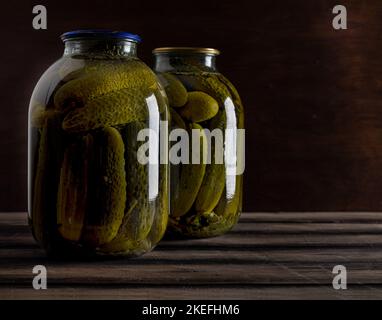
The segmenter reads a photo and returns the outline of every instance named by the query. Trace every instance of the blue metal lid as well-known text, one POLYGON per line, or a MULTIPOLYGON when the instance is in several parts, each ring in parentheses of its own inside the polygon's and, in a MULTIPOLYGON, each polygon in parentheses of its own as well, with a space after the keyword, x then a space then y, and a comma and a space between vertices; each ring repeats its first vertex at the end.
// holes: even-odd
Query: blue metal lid
POLYGON ((87 29, 83 30, 79 30, 71 31, 65 33, 61 35, 61 38, 64 42, 71 39, 88 38, 100 38, 125 39, 130 40, 136 42, 141 42, 141 37, 135 34, 130 33, 122 31, 118 31, 101 29, 87 29))

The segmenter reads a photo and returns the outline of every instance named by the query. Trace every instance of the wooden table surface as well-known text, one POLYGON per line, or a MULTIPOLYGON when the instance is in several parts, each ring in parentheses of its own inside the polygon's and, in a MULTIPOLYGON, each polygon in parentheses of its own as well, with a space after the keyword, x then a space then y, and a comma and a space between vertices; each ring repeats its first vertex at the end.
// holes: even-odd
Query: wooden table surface
POLYGON ((0 299, 198 299, 368 299, 382 298, 382 213, 302 213, 244 213, 238 225, 229 233, 223 236, 209 239, 180 241, 162 241, 154 251, 136 259, 88 262, 60 262, 46 260, 43 252, 35 243, 27 226, 26 213, 0 213, 0 299), (48 290, 33 290, 32 285, 32 267, 38 264, 46 265, 48 273, 48 290), (332 286, 332 268, 339 263, 347 268, 348 290, 334 290, 332 286))

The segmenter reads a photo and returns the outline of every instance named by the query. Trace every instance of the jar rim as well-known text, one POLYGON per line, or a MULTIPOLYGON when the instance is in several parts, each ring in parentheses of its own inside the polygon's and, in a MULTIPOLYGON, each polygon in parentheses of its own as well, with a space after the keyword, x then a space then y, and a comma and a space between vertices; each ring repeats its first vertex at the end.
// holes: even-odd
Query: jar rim
POLYGON ((220 50, 212 48, 194 47, 158 47, 160 48, 155 48, 152 52, 155 56, 156 54, 169 53, 173 53, 192 54, 205 54, 212 55, 216 56, 220 54, 220 50))
POLYGON ((82 30, 76 30, 63 33, 60 37, 64 43, 65 41, 76 39, 95 39, 99 38, 114 39, 123 39, 131 41, 138 43, 141 42, 141 37, 135 34, 123 31, 114 30, 100 29, 84 29, 82 30))

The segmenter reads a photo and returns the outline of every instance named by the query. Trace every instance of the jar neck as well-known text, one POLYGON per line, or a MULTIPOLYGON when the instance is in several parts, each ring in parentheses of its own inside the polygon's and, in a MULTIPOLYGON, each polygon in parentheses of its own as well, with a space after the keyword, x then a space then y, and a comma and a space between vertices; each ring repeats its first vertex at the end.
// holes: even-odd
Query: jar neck
POLYGON ((190 71, 190 67, 199 69, 202 71, 213 72, 217 72, 216 65, 216 57, 215 55, 199 53, 192 54, 174 53, 159 53, 155 55, 155 71, 160 72, 183 71, 190 71))
POLYGON ((74 39, 72 40, 67 40, 65 43, 64 56, 74 56, 79 55, 83 56, 96 57, 118 58, 123 57, 137 57, 137 44, 136 42, 124 39, 74 39))

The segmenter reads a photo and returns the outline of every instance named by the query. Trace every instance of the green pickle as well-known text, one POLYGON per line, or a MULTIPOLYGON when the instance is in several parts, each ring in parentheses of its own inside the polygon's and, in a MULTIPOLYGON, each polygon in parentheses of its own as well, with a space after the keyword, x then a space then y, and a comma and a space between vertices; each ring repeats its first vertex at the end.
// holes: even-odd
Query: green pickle
POLYGON ((137 151, 143 142, 137 141, 138 132, 146 127, 145 122, 133 122, 120 129, 121 134, 125 143, 126 148, 124 156, 125 158, 125 170, 127 174, 126 197, 125 213, 119 228, 118 232, 111 242, 106 245, 103 249, 112 248, 117 251, 124 251, 124 248, 128 248, 134 243, 146 238, 152 225, 155 212, 154 208, 150 205, 148 197, 148 165, 139 163, 137 156, 137 151))
POLYGON ((92 200, 89 203, 89 212, 92 212, 86 218, 85 224, 82 237, 85 243, 89 243, 93 246, 98 246, 106 243, 110 241, 115 237, 122 222, 126 199, 126 183, 124 153, 124 144, 121 136, 118 130, 109 126, 99 132, 93 134, 94 146, 90 156, 90 166, 89 179, 88 183, 92 200))
POLYGON ((198 194, 200 187, 202 183, 206 168, 206 164, 203 161, 203 157, 205 157, 207 152, 207 146, 206 137, 202 127, 197 124, 189 124, 189 132, 191 135, 191 130, 198 130, 200 134, 200 164, 182 164, 180 177, 179 182, 179 187, 181 191, 177 198, 172 198, 171 207, 171 214, 175 217, 179 217, 187 213, 191 208, 198 194))
POLYGON ((241 213, 242 197, 242 175, 227 175, 227 169, 224 156, 224 150, 226 141, 225 130, 233 125, 238 129, 244 129, 244 113, 241 100, 234 86, 212 66, 205 65, 201 52, 193 52, 193 48, 170 48, 162 48, 154 50, 157 60, 156 65, 158 76, 168 95, 172 120, 171 125, 172 129, 178 128, 187 129, 191 128, 208 129, 211 134, 207 150, 210 161, 206 164, 171 164, 171 199, 169 222, 167 233, 168 237, 204 238, 220 235, 230 230, 237 222, 241 213), (214 130, 223 137, 222 151, 216 153, 218 146, 214 137, 214 130), (180 97, 185 97, 183 87, 187 92, 187 101, 177 104, 173 103, 176 94, 180 97), (229 113, 231 124, 227 124, 229 113), (177 93, 175 88, 179 88, 177 93))
POLYGON ((138 90, 124 89, 111 92, 90 100, 84 107, 73 110, 68 113, 63 122, 63 129, 70 132, 81 132, 108 126, 114 126, 127 123, 134 121, 145 120, 148 116, 148 111, 145 103, 146 95, 142 92, 138 90))
MULTIPOLYGON (((164 193, 163 197, 157 199, 157 205, 160 209, 160 214, 155 215, 152 226, 146 240, 150 243, 158 243, 165 233, 168 225, 169 200, 170 196, 168 193, 164 193)), ((169 174, 167 165, 162 164, 160 169, 162 173, 160 180, 160 186, 161 190, 169 190, 168 177, 169 174)))
POLYGON ((60 175, 60 166, 63 156, 64 135, 60 126, 61 119, 60 115, 54 114, 50 117, 46 117, 44 122, 39 129, 39 142, 36 146, 37 150, 32 183, 33 187, 33 194, 31 206, 31 218, 33 221, 33 235, 38 242, 43 242, 48 244, 53 236, 52 227, 57 224, 56 213, 56 207, 58 187, 58 183, 60 175))
POLYGON ((92 142, 92 137, 89 133, 78 142, 68 146, 65 152, 61 169, 58 191, 57 208, 57 219, 58 229, 63 238, 72 241, 78 241, 81 237, 87 205, 88 188, 89 160, 92 142))
POLYGON ((217 113, 219 109, 219 106, 215 99, 203 92, 197 91, 191 93, 190 91, 188 101, 184 107, 179 111, 180 114, 183 118, 192 122, 202 122, 210 119, 214 117, 217 113))
POLYGON ((170 107, 175 107, 175 108, 184 106, 186 103, 188 99, 188 94, 186 89, 182 83, 182 82, 177 79, 177 77, 176 77, 171 74, 167 73, 162 73, 164 74, 159 74, 158 77, 166 92, 170 107))
POLYGON ((90 39, 96 43, 97 56, 85 45, 85 53, 80 55, 72 54, 65 55, 42 76, 32 96, 29 117, 29 222, 36 241, 54 258, 134 257, 150 251, 164 235, 168 223, 169 198, 168 165, 157 164, 155 168, 158 172, 158 181, 151 181, 149 164, 138 163, 138 149, 146 142, 136 140, 140 130, 149 128, 154 121, 165 121, 169 118, 168 102, 155 73, 135 56, 135 50, 119 39, 113 39, 112 44, 119 46, 114 50, 102 35, 101 40, 90 39), (152 189, 157 190, 156 194, 149 196, 152 189))
MULTIPOLYGON (((206 165, 206 172, 201 186, 197 197, 195 203, 195 210, 200 213, 210 212, 214 209, 222 195, 225 184, 225 168, 224 163, 218 163, 217 159, 215 159, 215 144, 211 144, 211 149, 210 153, 211 157, 211 163, 206 165)), ((224 111, 220 111, 218 115, 211 121, 209 128, 211 132, 216 129, 223 131, 226 125, 226 119, 224 111)))
POLYGON ((54 99, 55 106, 59 109, 66 108, 68 101, 74 100, 84 105, 88 102, 97 97, 113 92, 124 89, 141 89, 149 87, 155 84, 156 80, 151 70, 142 67, 143 63, 137 60, 133 60, 127 64, 108 64, 102 65, 97 69, 78 73, 79 76, 65 83, 56 93, 54 99))

